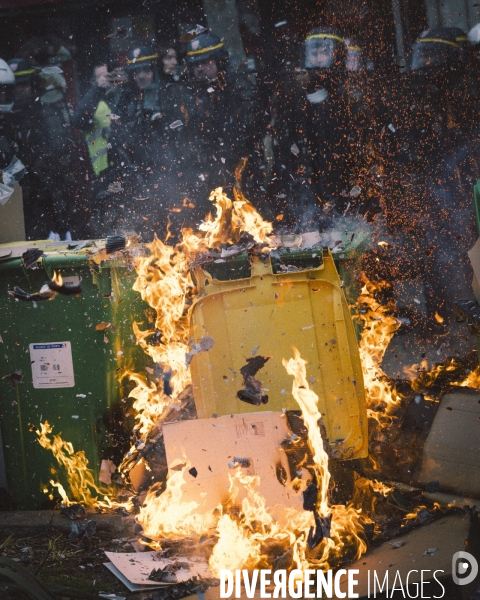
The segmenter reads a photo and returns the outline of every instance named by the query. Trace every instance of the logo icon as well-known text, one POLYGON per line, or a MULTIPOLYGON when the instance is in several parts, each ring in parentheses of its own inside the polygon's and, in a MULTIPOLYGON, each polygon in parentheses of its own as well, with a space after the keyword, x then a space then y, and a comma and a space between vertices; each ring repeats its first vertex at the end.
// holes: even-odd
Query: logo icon
POLYGON ((462 586, 470 584, 476 577, 478 573, 478 563, 474 556, 467 552, 459 551, 452 556, 452 578, 455 584, 462 586), (465 577, 458 577, 464 575, 470 569, 470 573, 465 577))

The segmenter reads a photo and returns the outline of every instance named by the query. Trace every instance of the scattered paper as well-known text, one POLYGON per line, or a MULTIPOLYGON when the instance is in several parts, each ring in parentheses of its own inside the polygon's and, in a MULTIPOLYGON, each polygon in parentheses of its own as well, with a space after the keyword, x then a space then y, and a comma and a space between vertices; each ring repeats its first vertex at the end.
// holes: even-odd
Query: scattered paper
POLYGON ((99 481, 107 485, 111 485, 111 476, 116 470, 116 466, 113 461, 103 459, 101 465, 99 476, 99 481))
POLYGON ((120 579, 127 587, 131 591, 137 591, 172 585, 173 583, 159 582, 148 579, 153 570, 162 569, 178 560, 188 564, 188 568, 182 568, 176 571, 176 583, 186 582, 194 577, 202 579, 207 579, 212 578, 212 574, 209 569, 207 562, 204 557, 188 557, 162 558, 160 553, 156 552, 126 553, 104 552, 111 563, 104 563, 106 567, 120 579))

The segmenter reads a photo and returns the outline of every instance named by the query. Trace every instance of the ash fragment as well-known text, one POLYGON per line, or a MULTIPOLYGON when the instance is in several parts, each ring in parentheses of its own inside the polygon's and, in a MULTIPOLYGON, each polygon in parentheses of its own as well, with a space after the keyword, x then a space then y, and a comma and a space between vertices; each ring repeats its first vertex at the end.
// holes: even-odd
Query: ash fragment
POLYGON ((251 461, 249 458, 241 457, 236 457, 234 455, 233 460, 228 462, 229 469, 230 468, 234 468, 238 466, 240 466, 244 468, 249 468, 251 465, 251 461))
POLYGON ((330 533, 332 517, 331 514, 325 517, 321 517, 314 511, 315 525, 310 528, 307 540, 308 545, 311 551, 325 538, 330 538, 330 533))
POLYGON ((240 370, 243 377, 243 383, 245 388, 237 392, 237 397, 241 400, 255 406, 268 403, 268 396, 263 394, 262 383, 253 376, 262 368, 271 357, 255 356, 256 357, 247 358, 247 364, 243 366, 240 370))
POLYGON ((16 300, 27 301, 44 301, 53 299, 55 295, 47 285, 43 285, 39 292, 32 294, 26 292, 17 286, 14 287, 13 291, 8 291, 8 294, 15 298, 16 300))
POLYGON ((190 566, 189 562, 176 560, 171 563, 167 565, 163 568, 153 569, 150 574, 148 578, 149 580, 166 583, 177 583, 177 578, 176 573, 179 569, 190 570, 190 566))
POLYGON ((287 474, 286 470, 280 462, 277 462, 275 469, 276 473, 276 477, 280 484, 285 487, 288 481, 287 474))
POLYGON ((86 519, 87 515, 86 508, 82 505, 77 503, 69 506, 63 506, 60 511, 60 514, 64 517, 70 520, 75 521, 79 520, 86 519))
POLYGON ((303 495, 303 509, 314 513, 315 525, 311 527, 308 535, 307 542, 311 551, 326 537, 330 537, 330 532, 332 516, 331 514, 325 517, 319 516, 316 510, 319 489, 316 484, 312 481, 304 492, 303 495))
POLYGON ((32 248, 25 251, 22 255, 22 265, 26 268, 34 270, 38 268, 38 262, 37 264, 38 259, 44 256, 44 251, 37 248, 32 248))
POLYGON ((307 511, 315 511, 318 497, 318 488, 316 484, 312 481, 307 488, 303 493, 303 509, 307 511))
POLYGON ((2 379, 4 381, 9 381, 12 387, 12 388, 16 388, 18 383, 22 383, 23 379, 23 376, 21 370, 18 370, 10 374, 3 376, 2 379))
POLYGON ((170 565, 168 565, 162 569, 153 569, 148 578, 150 580, 158 582, 167 583, 177 583, 177 578, 175 572, 172 570, 170 570, 170 565))
POLYGON ((211 336, 207 335, 201 338, 198 343, 193 345, 192 349, 185 355, 187 369, 189 367, 192 359, 195 355, 201 352, 206 352, 213 348, 215 342, 211 336))
POLYGON ((81 524, 79 521, 73 521, 71 524, 71 532, 69 536, 69 541, 74 544, 79 548, 83 549, 89 547, 92 539, 96 531, 96 522, 92 520, 89 520, 81 524))

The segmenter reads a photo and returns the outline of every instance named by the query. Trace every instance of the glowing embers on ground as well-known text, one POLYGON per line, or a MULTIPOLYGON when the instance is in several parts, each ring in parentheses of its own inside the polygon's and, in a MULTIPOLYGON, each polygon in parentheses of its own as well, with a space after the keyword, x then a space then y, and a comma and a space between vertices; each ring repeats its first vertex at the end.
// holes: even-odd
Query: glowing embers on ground
POLYGON ((300 511, 291 507, 275 507, 275 512, 266 507, 264 498, 257 492, 259 477, 255 475, 245 475, 238 466, 234 475, 230 475, 230 493, 228 502, 202 517, 195 513, 196 502, 182 502, 181 487, 184 483, 183 472, 191 466, 184 465, 183 470, 173 474, 167 482, 166 490, 160 495, 156 495, 159 490, 151 489, 137 518, 144 530, 144 535, 161 542, 162 537, 210 534, 217 539, 209 560, 210 567, 213 573, 218 575, 221 569, 253 568, 271 565, 275 556, 282 555, 286 567, 305 569, 312 565, 325 569, 339 560, 347 558, 358 559, 367 549, 363 533, 364 524, 371 521, 352 506, 330 505, 328 500, 330 476, 327 456, 318 424, 321 417, 317 407, 318 397, 310 390, 306 375, 306 363, 295 348, 294 357, 284 363, 288 373, 294 376, 293 394, 299 405, 308 431, 308 441, 314 464, 314 479, 318 492, 313 511, 300 511), (321 518, 332 520, 329 530, 313 548, 309 543, 311 532, 317 525, 314 512, 321 518), (237 502, 238 492, 242 487, 245 492, 242 502, 237 502))

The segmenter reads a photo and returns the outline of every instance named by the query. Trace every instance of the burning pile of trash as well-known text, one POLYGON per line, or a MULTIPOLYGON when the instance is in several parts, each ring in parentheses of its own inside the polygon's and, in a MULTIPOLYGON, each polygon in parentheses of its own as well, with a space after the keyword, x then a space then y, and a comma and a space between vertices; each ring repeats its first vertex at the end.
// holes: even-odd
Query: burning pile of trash
POLYGON ((182 240, 173 246, 156 238, 144 247, 134 243, 115 252, 127 253, 137 273, 134 288, 155 312, 154 328, 133 327, 137 342, 154 363, 150 378, 128 368, 120 376, 130 383, 135 415, 134 442, 119 468, 124 485, 122 501, 113 485, 97 486, 84 456, 57 435, 51 440, 52 427, 44 422, 38 431, 39 441, 67 471, 69 491, 52 479, 66 507, 78 501, 90 508, 133 511, 141 544, 152 549, 152 562, 143 575, 151 581, 183 585, 186 593, 197 588, 200 580, 218 579, 221 569, 334 569, 360 558, 372 544, 378 544, 446 514, 436 500, 426 498, 421 489, 393 484, 400 463, 409 468, 418 457, 411 449, 425 439, 424 430, 414 435, 402 426, 415 407, 438 404, 434 383, 447 375, 449 385, 467 376, 465 369, 450 362, 434 369, 413 371, 411 386, 390 380, 381 369, 382 358, 399 324, 391 304, 381 301, 382 283, 371 283, 357 270, 356 284, 361 287, 354 316, 362 333, 359 346, 331 249, 343 252, 336 242, 328 249, 318 232, 285 237, 271 235, 273 229, 236 188, 233 202, 219 188, 209 196, 217 212, 202 223, 198 231, 184 230, 182 240))

